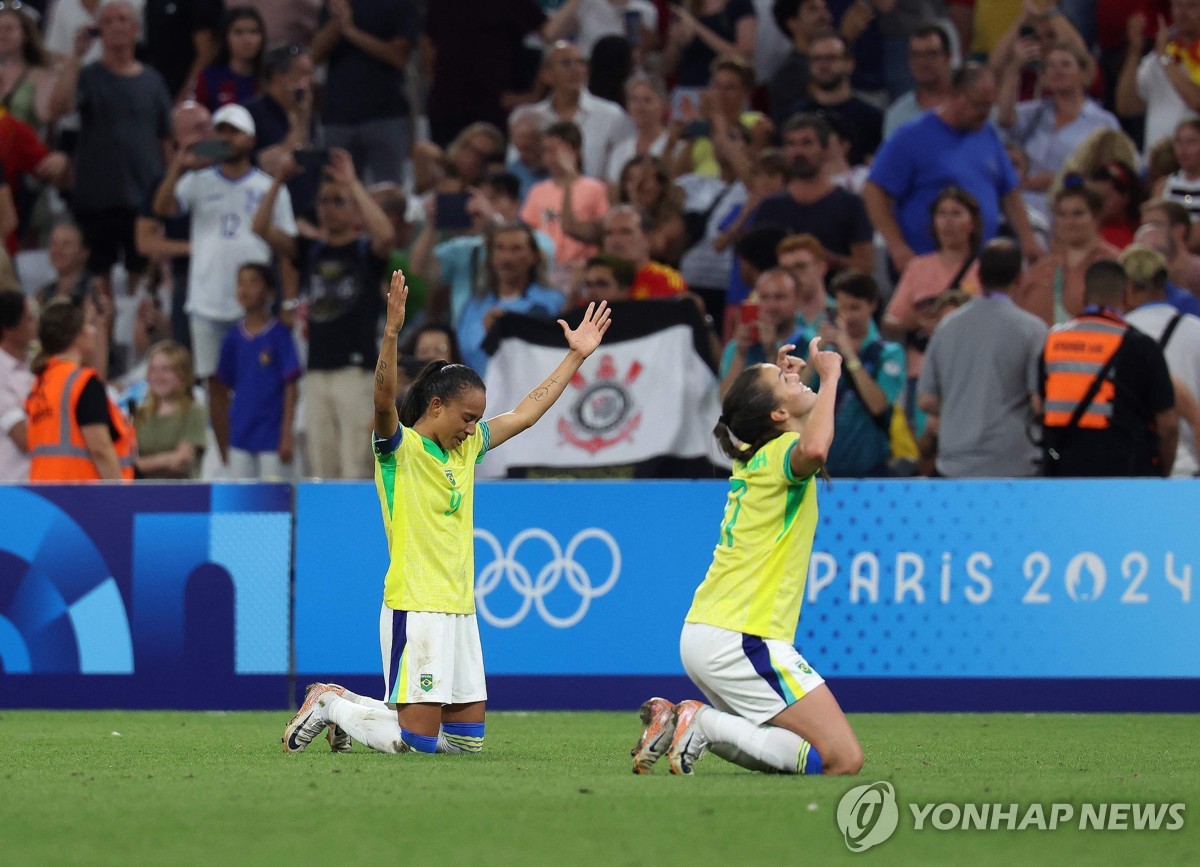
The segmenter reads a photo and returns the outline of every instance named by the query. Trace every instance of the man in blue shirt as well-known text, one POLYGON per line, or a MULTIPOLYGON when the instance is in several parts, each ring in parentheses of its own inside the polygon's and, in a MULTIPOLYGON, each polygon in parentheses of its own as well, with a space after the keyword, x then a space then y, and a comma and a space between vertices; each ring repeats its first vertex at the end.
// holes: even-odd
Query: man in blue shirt
POLYGON ((1034 260, 1043 252, 1030 227, 1018 187, 1016 173, 996 130, 987 122, 997 97, 996 77, 983 65, 969 63, 954 72, 951 95, 943 105, 914 119, 897 130, 878 151, 862 196, 872 223, 884 238, 894 267, 899 273, 914 256, 931 252, 937 248, 932 234, 931 206, 944 187, 957 186, 969 191, 979 203, 984 223, 984 242, 996 236, 1002 210, 1019 239, 1023 255, 1034 260))

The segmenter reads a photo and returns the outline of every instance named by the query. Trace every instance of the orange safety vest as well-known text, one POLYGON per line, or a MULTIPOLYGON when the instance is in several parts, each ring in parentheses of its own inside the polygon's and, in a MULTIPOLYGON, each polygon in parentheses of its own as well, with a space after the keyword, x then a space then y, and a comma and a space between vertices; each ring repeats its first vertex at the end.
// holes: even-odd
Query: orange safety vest
MULTIPOLYGON (((30 454, 30 480, 36 482, 69 482, 98 481, 100 477, 76 418, 76 409, 81 393, 96 371, 69 361, 51 358, 45 370, 37 378, 26 402, 27 436, 30 454)), ((136 455, 136 440, 134 427, 109 397, 108 402, 110 419, 119 434, 114 442, 122 479, 133 481, 136 455)))
MULTIPOLYGON (((1117 350, 1125 336, 1128 326, 1112 318, 1094 315, 1084 315, 1055 327, 1049 333, 1043 355, 1045 370, 1045 396, 1044 425, 1049 428, 1066 427, 1078 405, 1082 402, 1098 374, 1117 350)), ((1106 429, 1111 427, 1115 389, 1111 371, 1080 418, 1078 427, 1084 429, 1106 429)))

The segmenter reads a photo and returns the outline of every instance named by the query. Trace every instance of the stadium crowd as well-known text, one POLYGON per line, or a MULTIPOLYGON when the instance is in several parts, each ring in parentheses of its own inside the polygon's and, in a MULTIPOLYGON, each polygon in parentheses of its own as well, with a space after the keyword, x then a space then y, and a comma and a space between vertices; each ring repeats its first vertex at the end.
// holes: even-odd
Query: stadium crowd
POLYGON ((367 427, 389 275, 401 268, 409 278, 408 318, 400 337, 402 373, 410 378, 429 359, 462 361, 484 374, 486 334, 507 313, 554 317, 582 302, 676 298, 704 310, 721 388, 789 342, 802 354, 815 336, 844 356, 831 476, 1196 475, 1200 428, 1200 0, 415 0, 2 0, 0 21, 0 481, 118 478, 369 478, 373 468, 367 427))

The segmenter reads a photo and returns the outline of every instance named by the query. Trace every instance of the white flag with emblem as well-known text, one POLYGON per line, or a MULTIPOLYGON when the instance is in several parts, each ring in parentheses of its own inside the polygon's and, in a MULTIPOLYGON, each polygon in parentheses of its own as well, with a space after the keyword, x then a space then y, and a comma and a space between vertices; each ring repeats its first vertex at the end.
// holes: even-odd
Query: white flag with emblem
MULTIPOLYGON (((711 476, 713 461, 728 466, 719 456, 711 433, 720 412, 717 375, 710 358, 709 329, 693 302, 682 300, 621 302, 613 305, 611 326, 602 343, 569 384, 563 394, 538 423, 485 457, 478 476, 486 478, 553 474, 554 470, 612 468, 614 475, 632 473, 641 476, 711 476)), ((567 348, 561 328, 555 321, 517 315, 502 316, 484 344, 493 353, 486 375, 488 416, 513 408, 559 364, 567 348)), ((581 308, 564 317, 573 327, 580 321, 581 308)))

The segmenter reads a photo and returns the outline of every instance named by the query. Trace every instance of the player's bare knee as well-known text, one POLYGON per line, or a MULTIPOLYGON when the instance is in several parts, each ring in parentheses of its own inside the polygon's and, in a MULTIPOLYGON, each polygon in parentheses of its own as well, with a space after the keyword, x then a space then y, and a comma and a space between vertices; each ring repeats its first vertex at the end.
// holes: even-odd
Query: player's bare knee
POLYGON ((864 762, 864 756, 860 746, 856 740, 852 740, 850 743, 842 745, 828 756, 823 756, 824 762, 824 775, 857 775, 862 769, 864 762))

